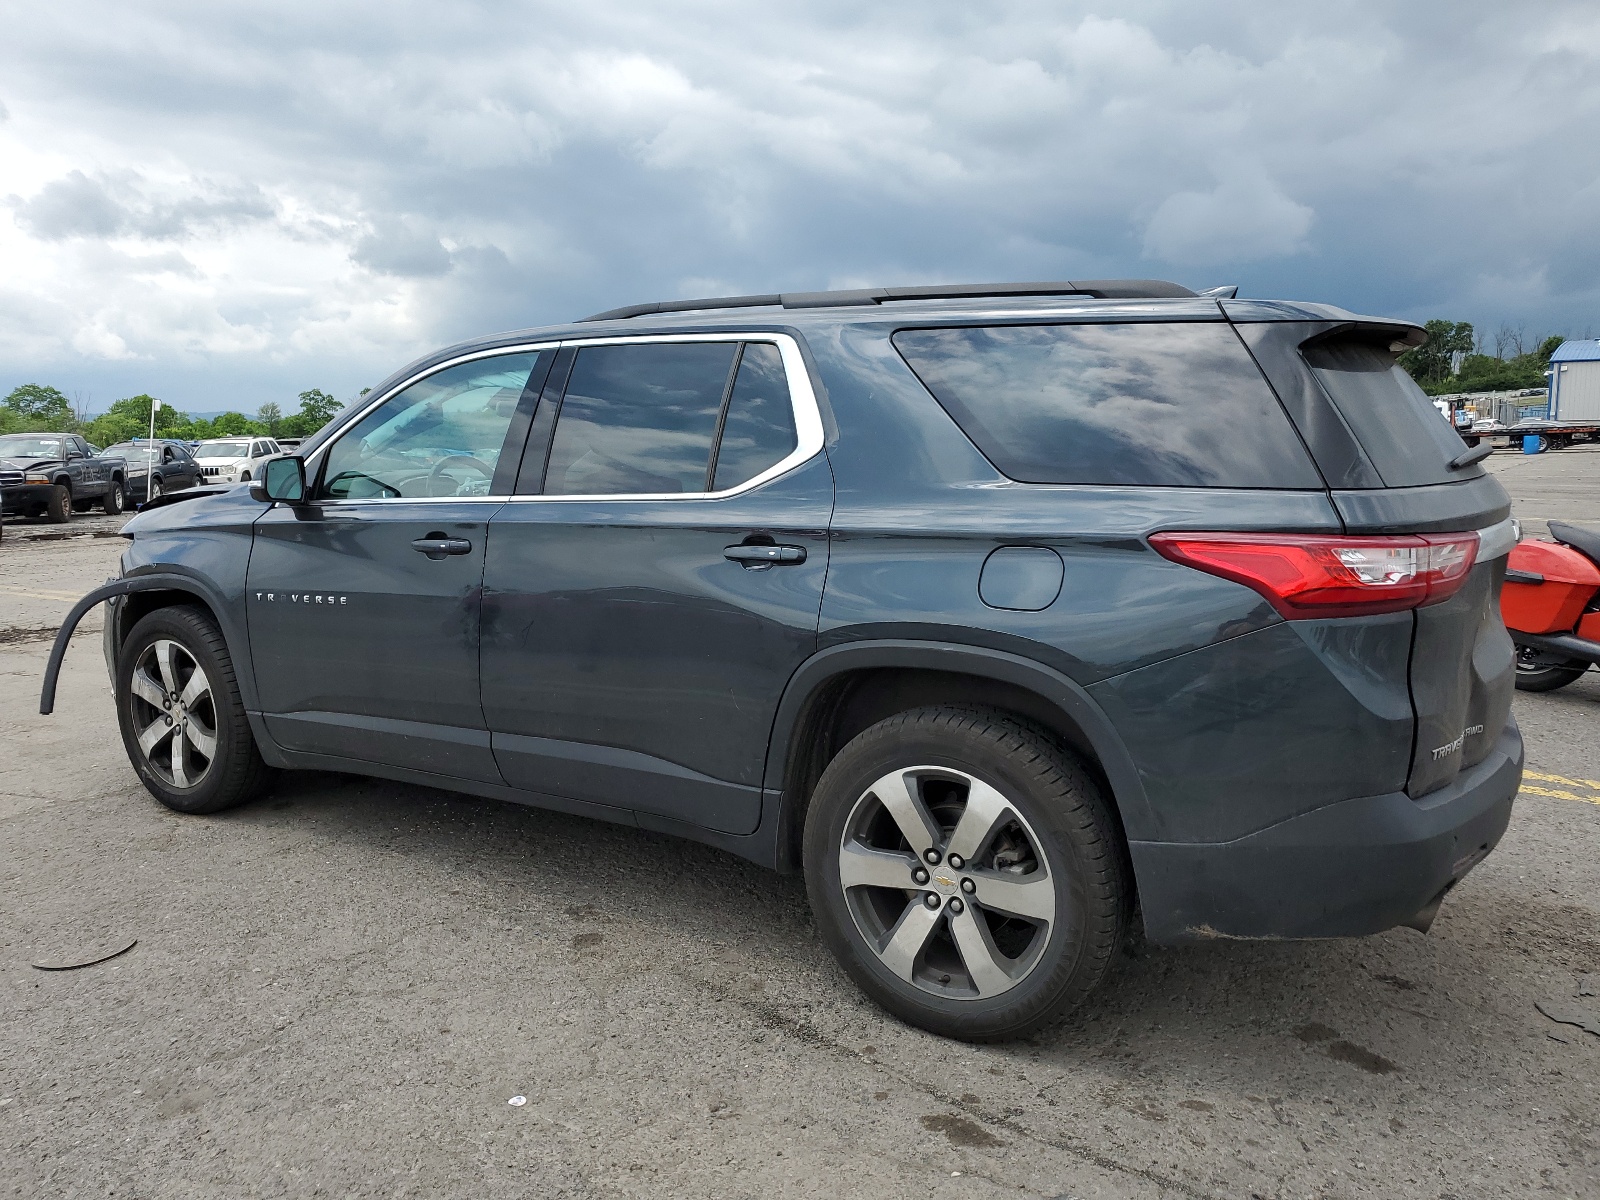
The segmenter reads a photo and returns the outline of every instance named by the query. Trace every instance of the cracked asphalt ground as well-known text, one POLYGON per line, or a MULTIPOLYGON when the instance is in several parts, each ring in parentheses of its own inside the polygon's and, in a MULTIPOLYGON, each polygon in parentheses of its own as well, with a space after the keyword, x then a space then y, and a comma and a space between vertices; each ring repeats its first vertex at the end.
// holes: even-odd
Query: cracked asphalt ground
MULTIPOLYGON (((262 802, 216 818, 177 817, 138 786, 120 747, 92 615, 67 660, 56 717, 36 714, 47 627, 113 569, 121 540, 86 536, 117 521, 75 521, 69 540, 34 540, 61 527, 9 526, 0 545, 0 974, 0 1196, 258 1196, 1377 1197, 1600 1196, 1600 1037, 1541 1015, 1538 1002, 1600 1009, 1600 996, 1577 997, 1580 976, 1600 976, 1600 672, 1555 695, 1517 695, 1531 771, 1504 843, 1449 897, 1433 930, 1313 944, 1221 944, 1139 952, 1082 1018, 1042 1039, 991 1048, 945 1042, 896 1023, 862 1000, 815 938, 802 885, 707 848, 633 830, 416 788, 326 775, 284 776, 262 802), (30 964, 92 958, 134 939, 132 951, 87 969, 45 974, 30 964)), ((1527 459, 1502 453, 1491 459, 1528 522, 1563 516, 1600 525, 1600 451, 1570 450, 1527 459)))

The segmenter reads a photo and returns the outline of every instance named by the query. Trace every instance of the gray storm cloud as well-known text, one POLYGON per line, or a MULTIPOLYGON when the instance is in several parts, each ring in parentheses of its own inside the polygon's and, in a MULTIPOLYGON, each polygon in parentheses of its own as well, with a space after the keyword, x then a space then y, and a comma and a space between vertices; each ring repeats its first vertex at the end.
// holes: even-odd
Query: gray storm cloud
POLYGON ((0 254, 0 387, 38 375, 112 392, 170 389, 266 399, 313 384, 354 389, 425 348, 463 335, 560 319, 631 301, 683 295, 970 279, 1165 275, 1196 286, 1239 282, 1249 294, 1319 298, 1366 310, 1580 331, 1599 322, 1600 157, 1589 146, 1600 103, 1600 11, 1578 2, 1514 7, 1478 1, 1271 7, 1252 3, 770 5, 285 3, 266 21, 236 6, 86 4, 18 10, 0 47, 0 254))

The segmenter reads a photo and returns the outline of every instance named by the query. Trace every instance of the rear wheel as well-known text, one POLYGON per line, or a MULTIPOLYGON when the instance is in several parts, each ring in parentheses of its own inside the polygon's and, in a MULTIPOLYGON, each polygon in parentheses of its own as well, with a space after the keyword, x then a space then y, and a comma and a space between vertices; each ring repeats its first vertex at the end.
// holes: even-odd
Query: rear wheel
POLYGON ((116 691, 119 722, 128 757, 148 791, 169 808, 186 813, 211 813, 239 805, 258 793, 268 772, 254 743, 227 648, 219 629, 209 616, 190 606, 162 608, 141 619, 129 634, 119 654, 116 691))
POLYGON ((117 515, 123 512, 126 504, 126 495, 123 483, 120 479, 113 479, 109 485, 102 502, 103 511, 108 515, 117 515))
POLYGON ((1561 657, 1527 646, 1519 646, 1517 650, 1515 685, 1518 690, 1541 692, 1559 689, 1577 680, 1587 671, 1589 664, 1586 660, 1561 657))
POLYGON ((985 1042, 1020 1036, 1062 1020, 1106 979, 1129 918, 1131 891, 1124 851, 1105 798, 1081 764, 1039 730, 993 710, 941 707, 906 712, 874 725, 842 749, 819 781, 807 816, 804 853, 807 885, 821 935, 840 963, 871 999, 912 1024, 946 1036, 985 1042))
POLYGON ((52 487, 50 497, 47 502, 44 514, 51 523, 66 523, 70 521, 74 508, 70 486, 58 484, 52 487))

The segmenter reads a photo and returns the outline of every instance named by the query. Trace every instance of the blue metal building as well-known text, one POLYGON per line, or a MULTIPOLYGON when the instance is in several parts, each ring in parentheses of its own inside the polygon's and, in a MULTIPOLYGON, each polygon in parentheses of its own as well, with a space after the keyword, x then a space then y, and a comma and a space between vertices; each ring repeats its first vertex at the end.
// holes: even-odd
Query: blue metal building
POLYGON ((1572 421, 1600 421, 1600 339, 1567 340, 1555 350, 1550 361, 1549 416, 1551 420, 1572 421))

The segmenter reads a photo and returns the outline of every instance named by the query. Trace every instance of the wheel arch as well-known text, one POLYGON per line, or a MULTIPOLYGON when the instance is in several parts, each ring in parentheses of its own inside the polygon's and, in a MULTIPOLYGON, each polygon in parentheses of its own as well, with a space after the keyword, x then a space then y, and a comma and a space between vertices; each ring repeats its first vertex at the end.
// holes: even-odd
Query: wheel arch
POLYGON ((178 605, 198 606, 216 623, 224 638, 246 708, 253 711, 257 706, 246 632, 241 623, 235 619, 233 608, 205 579, 175 572, 163 572, 159 574, 127 576, 127 582, 134 585, 114 606, 107 618, 116 622, 115 640, 117 645, 138 620, 156 609, 178 605))
POLYGON ((1039 663, 1005 652, 959 644, 910 641, 877 641, 842 644, 816 653, 794 673, 779 703, 763 776, 768 795, 778 795, 776 866, 789 871, 800 867, 800 841, 811 793, 828 762, 854 734, 894 713, 931 704, 977 704, 1008 711, 1045 728, 1075 750, 1103 784, 1126 839, 1149 836, 1155 825, 1138 771, 1110 721, 1084 689, 1069 678, 1039 663))

